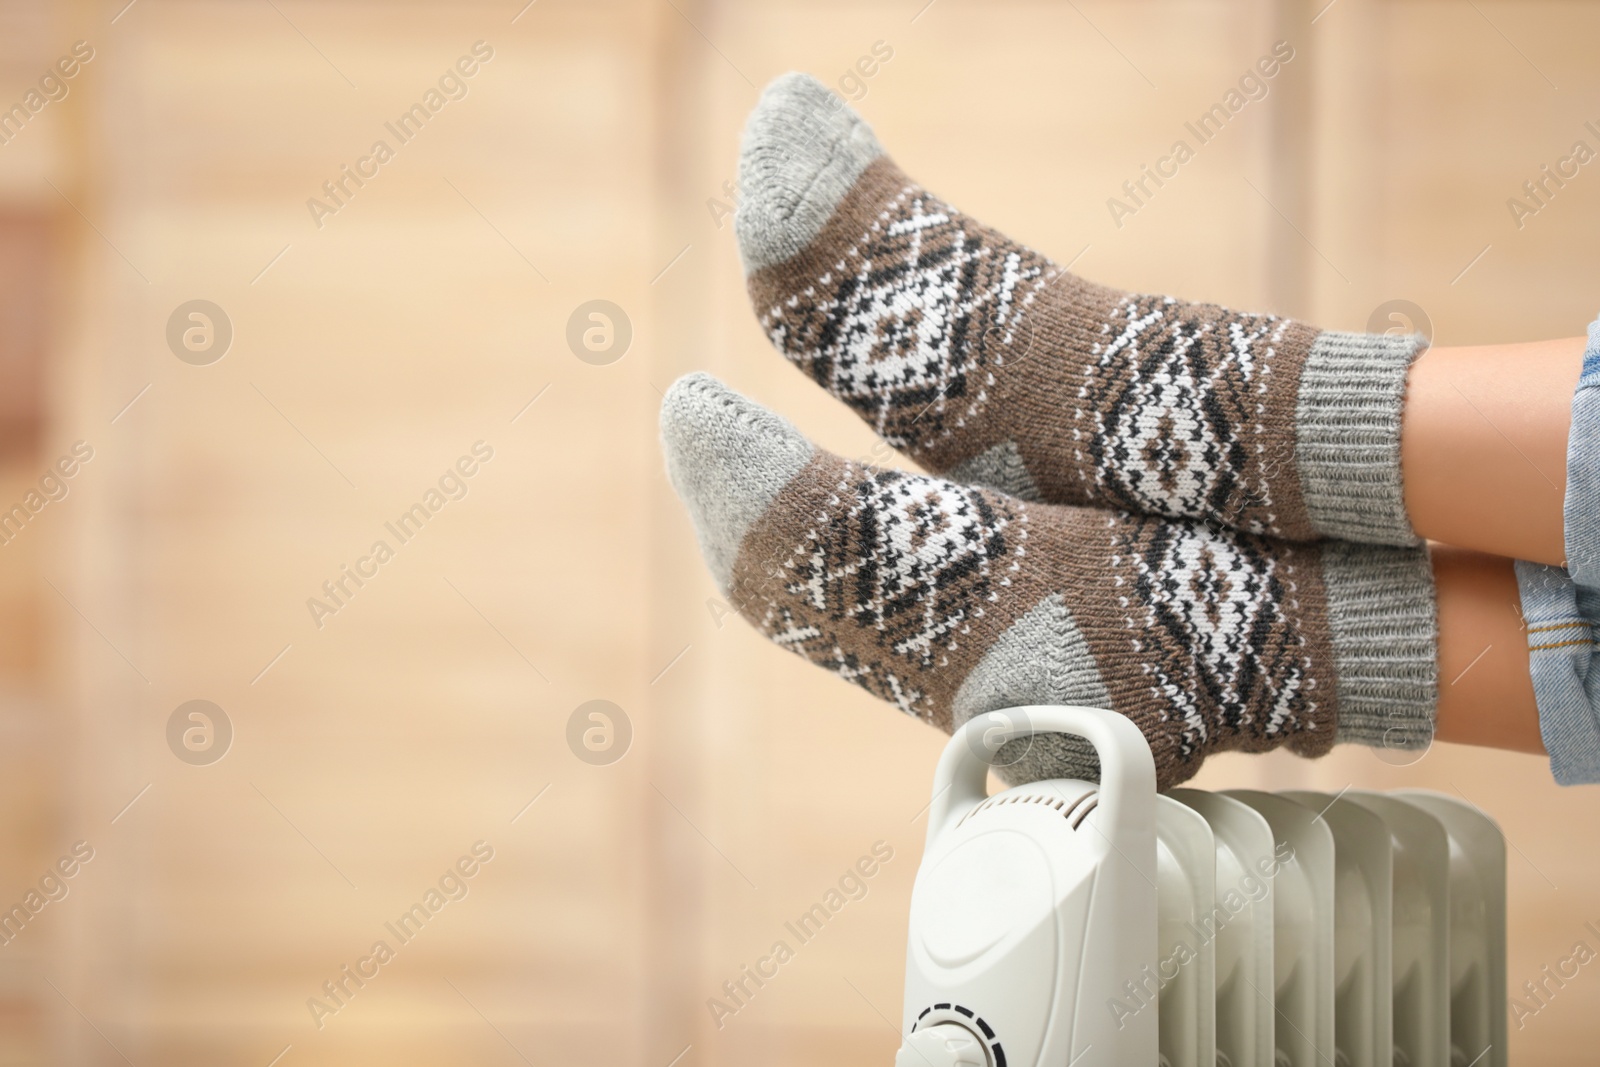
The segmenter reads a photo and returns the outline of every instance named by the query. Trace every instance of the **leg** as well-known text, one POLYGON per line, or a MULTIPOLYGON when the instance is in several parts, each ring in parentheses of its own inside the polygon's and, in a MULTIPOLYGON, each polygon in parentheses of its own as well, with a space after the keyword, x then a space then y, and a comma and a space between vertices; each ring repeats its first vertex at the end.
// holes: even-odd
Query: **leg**
MULTIPOLYGON (((1509 559, 1436 544, 1432 552, 1439 626, 1439 697, 1435 738, 1441 741, 1543 754, 1544 750, 1530 671, 1528 641, 1519 611, 1520 599, 1516 577, 1509 559)), ((1555 529, 1560 532, 1558 506, 1555 529)))
POLYGON ((1295 542, 1327 538, 1390 545, 1417 543, 1403 503, 1398 437, 1408 368, 1422 345, 1421 337, 1327 331, 1297 321, 1098 285, 967 216, 902 173, 865 122, 815 79, 792 73, 769 84, 746 126, 739 172, 740 201, 735 223, 751 298, 768 338, 803 372, 859 413, 885 440, 934 473, 1026 499, 1205 521, 1295 542))
POLYGON ((824 86, 802 75, 785 75, 767 87, 745 131, 736 226, 750 294, 763 327, 781 352, 929 471, 1026 499, 1200 519, 1282 539, 1414 545, 1417 535, 1533 561, 1560 563, 1567 429, 1583 341, 1428 351, 1415 361, 1421 338, 1326 331, 1290 320, 1098 286, 958 211, 900 172, 866 123, 824 86))
MULTIPOLYGON (((1189 778, 1209 751, 1263 751, 1283 745, 1312 757, 1341 740, 1406 748, 1424 745, 1433 736, 1439 663, 1433 571, 1426 549, 1325 542, 1292 544, 1189 521, 1029 502, 941 479, 858 465, 813 448, 793 426, 705 375, 689 375, 670 387, 662 405, 662 430, 667 470, 696 524, 702 551, 727 600, 770 639, 947 731, 986 711, 1031 704, 1083 704, 1115 710, 1133 719, 1149 740, 1163 788, 1189 778)), ((1046 747, 1007 768, 1008 781, 1084 776, 1085 766, 1072 749, 1046 747)))
POLYGON ((1582 363, 1585 341, 1582 337, 1523 344, 1431 349, 1411 366, 1401 431, 1401 465, 1406 509, 1417 533, 1430 539, 1504 556, 1557 565, 1565 565, 1563 517, 1568 436, 1573 394, 1582 363))
MULTIPOLYGON (((1065 506, 1036 505, 938 479, 855 466, 814 448, 790 425, 706 376, 692 374, 670 388, 661 413, 668 471, 698 527, 701 548, 725 596, 769 638, 948 731, 978 712, 1034 703, 1084 703, 1123 711, 1147 732, 1167 786, 1188 777, 1208 750, 1260 751, 1282 744, 1315 755, 1336 739, 1406 747, 1428 739, 1535 753, 1544 751, 1528 641, 1578 663, 1568 632, 1588 633, 1583 618, 1600 617, 1600 599, 1573 606, 1569 579, 1552 567, 1555 594, 1520 587, 1510 559, 1447 546, 1401 549, 1330 542, 1297 546, 1179 522, 1065 506)), ((1043 753, 1052 758, 1017 768, 1034 777, 1077 776, 1071 753, 1043 753)), ((1562 763, 1581 763, 1600 747, 1580 737, 1562 763)), ((1577 712, 1600 703, 1599 693, 1570 697, 1577 712)), ((1545 677, 1561 681, 1556 660, 1545 677)))

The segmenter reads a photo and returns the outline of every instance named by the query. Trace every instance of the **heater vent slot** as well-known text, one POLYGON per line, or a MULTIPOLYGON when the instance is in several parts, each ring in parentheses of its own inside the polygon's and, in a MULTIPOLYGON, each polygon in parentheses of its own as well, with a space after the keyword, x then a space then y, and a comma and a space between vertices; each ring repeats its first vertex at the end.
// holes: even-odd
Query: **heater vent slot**
POLYGON ((967 813, 962 819, 961 824, 983 812, 1006 806, 1022 804, 1052 808, 1061 813, 1072 829, 1077 830, 1084 820, 1098 805, 1098 792, 1091 790, 1070 801, 1059 794, 1009 791, 989 798, 967 813))
POLYGON ((1077 809, 1069 819, 1070 824, 1075 830, 1079 828, 1085 820, 1098 806, 1098 795, 1091 794, 1083 805, 1077 809))

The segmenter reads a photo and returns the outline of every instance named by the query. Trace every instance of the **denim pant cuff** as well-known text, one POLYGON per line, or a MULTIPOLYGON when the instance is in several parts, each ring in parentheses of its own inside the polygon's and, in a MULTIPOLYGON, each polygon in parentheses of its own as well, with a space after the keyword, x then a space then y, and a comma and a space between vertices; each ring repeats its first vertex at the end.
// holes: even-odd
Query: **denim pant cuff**
POLYGON ((1530 667, 1544 745, 1549 754, 1552 774, 1559 785, 1600 784, 1600 671, 1595 669, 1596 645, 1593 619, 1600 619, 1600 593, 1577 585, 1563 568, 1518 560, 1515 567, 1530 650, 1530 667))
POLYGON ((1581 374, 1571 405, 1571 424, 1569 432, 1567 484, 1564 501, 1564 534, 1567 569, 1573 581, 1584 586, 1600 589, 1600 319, 1588 326, 1588 340, 1581 374))
POLYGON ((1565 785, 1600 783, 1600 671, 1596 668, 1596 625, 1600 625, 1600 322, 1590 324, 1582 371, 1572 402, 1564 512, 1565 568, 1517 561, 1516 570, 1529 643, 1531 671, 1543 738, 1556 782, 1565 785))

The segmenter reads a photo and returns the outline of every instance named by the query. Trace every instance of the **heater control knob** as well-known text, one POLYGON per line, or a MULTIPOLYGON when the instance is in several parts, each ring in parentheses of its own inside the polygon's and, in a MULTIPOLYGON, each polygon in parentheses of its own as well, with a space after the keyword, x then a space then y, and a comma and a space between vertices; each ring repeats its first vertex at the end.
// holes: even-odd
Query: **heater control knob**
POLYGON ((984 1043, 964 1027, 951 1023, 941 1023, 914 1032, 907 1037, 896 1058, 896 1067, 993 1067, 984 1043))

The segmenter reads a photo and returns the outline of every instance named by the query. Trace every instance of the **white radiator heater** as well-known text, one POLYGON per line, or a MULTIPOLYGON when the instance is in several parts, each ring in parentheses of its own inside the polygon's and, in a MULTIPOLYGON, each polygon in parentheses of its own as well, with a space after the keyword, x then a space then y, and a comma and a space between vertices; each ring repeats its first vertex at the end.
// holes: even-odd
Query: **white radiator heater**
POLYGON ((1496 825, 1474 807, 1448 796, 1420 791, 1389 794, 1178 790, 1158 796, 1152 757, 1140 731, 1121 715, 1086 707, 1026 707, 979 716, 953 735, 936 770, 927 844, 912 896, 900 1067, 1504 1067, 1508 1063, 1505 964, 1505 845, 1496 825), (1049 779, 987 795, 986 775, 1003 743, 1038 733, 1076 734, 1094 746, 1101 768, 1101 782, 1049 779))

